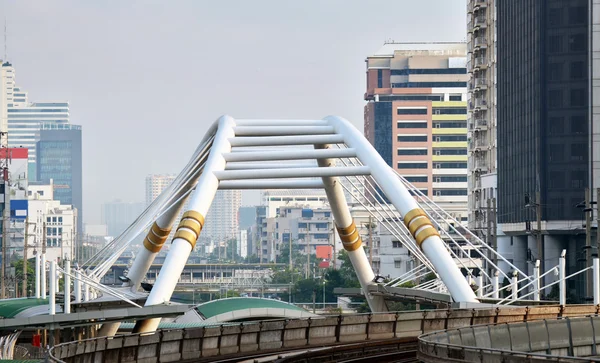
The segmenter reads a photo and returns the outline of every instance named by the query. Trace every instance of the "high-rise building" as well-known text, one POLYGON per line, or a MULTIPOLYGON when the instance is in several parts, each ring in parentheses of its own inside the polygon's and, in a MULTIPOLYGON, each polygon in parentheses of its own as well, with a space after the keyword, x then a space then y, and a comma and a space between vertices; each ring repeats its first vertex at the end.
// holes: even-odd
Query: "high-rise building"
POLYGON ((468 118, 469 136, 469 228, 475 231, 479 231, 481 236, 488 236, 487 228, 493 224, 490 219, 496 219, 493 212, 496 178, 496 48, 495 29, 496 25, 495 8, 495 0, 469 0, 467 5, 468 57, 467 67, 469 74, 468 92, 469 108, 468 118))
MULTIPOLYGON (((596 64, 600 48, 594 30, 599 24, 600 5, 584 0, 550 0, 546 1, 500 1, 496 2, 497 22, 497 119, 498 220, 503 231, 511 237, 513 248, 527 254, 530 262, 538 258, 549 267, 557 261, 562 249, 567 249, 567 256, 581 256, 585 235, 582 230, 583 209, 576 207, 584 201, 586 187, 594 191, 600 186, 600 164, 592 157, 597 154, 600 143, 599 125, 600 99, 591 95, 600 94, 599 86, 591 80, 599 76, 600 68, 596 64), (542 249, 538 249, 537 234, 541 234, 542 249), (541 220, 541 232, 537 227, 537 217, 541 220)), ((582 263, 571 257, 566 270, 581 269, 582 263)))
POLYGON ((365 135, 386 162, 437 203, 459 220, 467 221, 467 99, 466 43, 386 43, 378 52, 367 58, 367 89, 365 98, 368 102, 365 108, 365 135))
POLYGON ((238 219, 238 214, 241 204, 242 195, 240 190, 218 190, 216 194, 206 217, 206 221, 202 233, 203 236, 218 241, 237 237, 239 228, 238 219))
POLYGON ((175 179, 177 175, 173 174, 154 174, 146 176, 146 189, 145 187, 146 195, 146 206, 148 206, 169 186, 175 179))
POLYGON ((119 236, 133 221, 144 211, 144 204, 140 202, 140 203, 125 202, 118 200, 111 202, 102 204, 101 209, 101 223, 106 225, 108 236, 115 237, 119 236))
POLYGON ((36 135, 42 124, 48 125, 52 124, 61 125, 69 125, 69 103, 65 101, 30 102, 28 98, 28 93, 15 85, 16 72, 14 68, 9 62, 3 64, 3 69, 11 75, 6 94, 3 98, 6 100, 8 127, 8 138, 9 146, 17 148, 21 147, 25 147, 29 149, 29 166, 28 175, 30 180, 37 180, 36 155, 36 135))
POLYGON ((50 124, 42 124, 36 134, 36 154, 37 181, 48 184, 52 180, 54 184, 54 198, 64 205, 71 205, 77 209, 77 231, 83 231, 82 159, 82 139, 81 126, 70 124, 50 124))

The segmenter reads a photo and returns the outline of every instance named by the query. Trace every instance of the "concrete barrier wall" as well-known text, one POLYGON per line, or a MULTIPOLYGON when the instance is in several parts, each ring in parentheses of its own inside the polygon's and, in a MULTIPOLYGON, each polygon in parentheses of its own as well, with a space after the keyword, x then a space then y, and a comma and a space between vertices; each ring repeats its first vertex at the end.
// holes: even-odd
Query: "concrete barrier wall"
MULTIPOLYGON (((52 348, 51 354, 53 361, 70 363, 91 362, 172 362, 221 355, 270 350, 279 350, 316 345, 357 342, 398 337, 417 337, 424 333, 448 329, 453 329, 478 324, 492 324, 531 321, 546 318, 554 319, 565 316, 589 315, 598 313, 597 306, 585 305, 581 306, 554 307, 550 306, 537 307, 499 308, 485 309, 416 311, 393 313, 345 315, 291 320, 276 320, 210 327, 176 330, 163 330, 152 334, 119 336, 110 338, 98 338, 82 341, 65 343, 52 348)), ((480 334, 477 329, 465 335, 465 341, 475 341, 491 348, 492 343, 489 334, 480 334)), ((442 342, 448 342, 449 336, 435 335, 442 342)), ((461 336, 452 336, 453 341, 461 341, 461 336)), ((506 336, 507 332, 498 331, 499 336, 506 336)), ((600 327, 594 331, 600 332, 600 327)))
POLYGON ((562 361, 600 361, 587 358, 575 359, 568 359, 564 357, 589 357, 598 355, 600 340, 600 316, 572 317, 578 309, 573 309, 570 316, 551 319, 537 320, 482 326, 463 327, 427 334, 419 338, 419 359, 424 362, 438 362, 452 359, 469 362, 499 362, 562 361))

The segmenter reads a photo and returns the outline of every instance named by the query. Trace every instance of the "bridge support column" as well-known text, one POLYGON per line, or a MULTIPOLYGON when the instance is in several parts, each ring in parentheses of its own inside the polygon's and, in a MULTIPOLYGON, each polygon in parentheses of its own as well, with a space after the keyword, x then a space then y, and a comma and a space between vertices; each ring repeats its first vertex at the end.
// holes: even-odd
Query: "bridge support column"
POLYGON ((565 258, 566 254, 566 250, 562 250, 559 260, 559 302, 561 306, 566 305, 566 260, 565 258))
POLYGON ((534 281, 533 286, 533 300, 536 301, 540 301, 540 260, 536 260, 533 271, 533 277, 534 281))
POLYGON ((368 165, 372 176, 377 182, 387 197, 404 218, 404 222, 415 239, 416 243, 427 257, 446 286, 455 302, 478 302, 475 294, 465 279, 440 237, 437 229, 429 219, 424 211, 419 206, 415 199, 404 186, 394 172, 362 134, 347 121, 338 117, 330 116, 325 118, 334 128, 337 133, 344 135, 345 144, 350 148, 354 148, 359 159, 364 165, 368 165))
POLYGON ((40 263, 41 263, 39 254, 35 254, 35 293, 36 299, 39 299, 41 295, 40 290, 40 263))
POLYGON ((49 302, 50 310, 49 315, 55 315, 56 313, 56 264, 55 260, 50 262, 49 281, 49 287, 50 291, 49 302))
MULTIPOLYGON (((189 201, 188 211, 184 213, 176 232, 169 252, 147 300, 145 306, 161 304, 169 301, 180 277, 190 253, 194 248, 204 223, 204 219, 218 189, 219 181, 213 172, 225 170, 226 163, 223 154, 231 152, 231 145, 229 139, 235 137, 233 129, 235 123, 233 119, 224 115, 219 121, 219 126, 214 139, 211 150, 195 190, 189 201)), ((134 333, 142 333, 156 331, 161 318, 154 318, 136 322, 134 333)))
POLYGON ((64 268, 65 272, 64 277, 64 313, 67 314, 71 313, 71 285, 70 287, 71 281, 70 275, 71 271, 71 262, 68 258, 65 262, 64 268))
POLYGON ((76 269, 75 271, 74 290, 75 303, 80 303, 81 301, 81 274, 79 269, 76 269))
POLYGON ((499 299, 499 272, 495 270, 494 275, 492 278, 492 286, 493 292, 492 297, 495 299, 499 299))
POLYGON ((41 286, 41 298, 44 299, 47 297, 46 290, 46 255, 42 253, 41 258, 41 267, 40 265, 41 271, 41 276, 40 280, 41 286))
POLYGON ((512 293, 511 294, 511 298, 513 301, 518 299, 518 275, 516 271, 513 273, 511 284, 512 293))
POLYGON ((593 297, 594 305, 599 305, 600 303, 600 261, 597 257, 593 259, 593 297))
POLYGON ((483 275, 480 271, 480 273, 477 278, 477 282, 478 288, 477 293, 477 297, 482 298, 484 294, 484 282, 483 275))
MULTIPOLYGON (((336 227, 344 248, 347 252, 362 288, 365 297, 372 312, 386 312, 388 309, 383 297, 370 295, 369 286, 374 285, 375 275, 363 248, 362 241, 357 228, 348 208, 343 189, 338 177, 322 177, 325 191, 330 204, 336 227)), ((335 160, 331 159, 317 159, 319 167, 328 167, 335 166, 335 160)), ((332 145, 315 145, 315 149, 329 149, 332 145)))

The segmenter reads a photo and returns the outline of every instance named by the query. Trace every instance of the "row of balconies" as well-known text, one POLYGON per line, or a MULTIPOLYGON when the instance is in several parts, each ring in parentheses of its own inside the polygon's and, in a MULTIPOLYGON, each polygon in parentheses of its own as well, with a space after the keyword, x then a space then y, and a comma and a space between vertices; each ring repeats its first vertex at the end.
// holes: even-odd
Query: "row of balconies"
POLYGON ((487 129, 488 124, 487 119, 476 119, 469 122, 469 130, 472 131, 484 130, 487 129))
POLYGON ((489 147, 489 143, 487 139, 481 139, 477 138, 479 139, 471 140, 469 143, 469 149, 474 150, 485 148, 489 147))

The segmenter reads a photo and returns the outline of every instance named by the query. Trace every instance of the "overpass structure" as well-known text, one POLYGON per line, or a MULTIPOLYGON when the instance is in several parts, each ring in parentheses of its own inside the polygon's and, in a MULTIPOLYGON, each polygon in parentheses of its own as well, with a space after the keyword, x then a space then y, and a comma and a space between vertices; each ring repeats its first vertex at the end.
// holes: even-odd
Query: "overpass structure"
MULTIPOLYGON (((223 115, 210 128, 187 164, 175 180, 136 220, 126 231, 83 265, 92 267, 73 271, 68 262, 61 268, 50 260, 49 279, 45 277, 47 263, 42 259, 36 263, 36 296, 45 298, 46 279, 50 286, 49 310, 51 315, 56 314, 57 271, 65 275, 64 296, 70 296, 73 279, 75 301, 92 301, 102 295, 134 303, 131 298, 138 295, 140 287, 158 254, 166 243, 172 229, 176 230, 168 252, 144 305, 153 306, 169 302, 203 227, 207 212, 218 189, 324 189, 330 204, 336 228, 356 273, 363 295, 374 313, 387 313, 386 297, 391 290, 407 295, 402 286, 408 281, 415 281, 432 272, 436 279, 416 286, 414 295, 451 302, 461 307, 476 306, 486 299, 492 299, 496 304, 509 305, 525 299, 539 301, 542 290, 555 284, 559 285, 559 300, 561 307, 566 305, 566 279, 593 268, 588 267, 570 276, 566 275, 564 251, 555 267, 542 272, 537 267, 531 276, 520 270, 474 234, 465 229, 457 230, 460 223, 430 200, 390 167, 356 128, 348 121, 332 115, 321 120, 240 120, 223 115), (387 229, 410 253, 417 263, 413 270, 384 284, 381 277, 375 275, 362 246, 362 241, 348 208, 345 193, 351 193, 382 228, 387 229), (116 289, 100 284, 101 280, 137 236, 148 230, 143 244, 126 276, 122 278, 123 287, 116 289), (484 261, 476 273, 467 267, 467 277, 460 272, 461 263, 475 260, 484 261), (542 278, 554 272, 558 275, 556 281, 541 287, 542 278), (511 267, 512 275, 498 268, 498 260, 511 267), (510 284, 500 287, 499 278, 509 279, 510 284), (510 291, 509 297, 500 299, 502 290, 510 291), (183 215, 178 225, 173 225, 181 211, 183 215)), ((149 317, 135 321, 134 333, 152 333, 158 328, 161 318, 149 317)), ((600 304, 600 265, 597 258, 594 262, 594 304, 600 304)), ((100 336, 112 337, 117 333, 120 323, 106 322, 99 331, 100 336)), ((64 313, 70 314, 70 299, 64 299, 64 313)), ((132 335, 144 340, 145 335, 132 335)))

